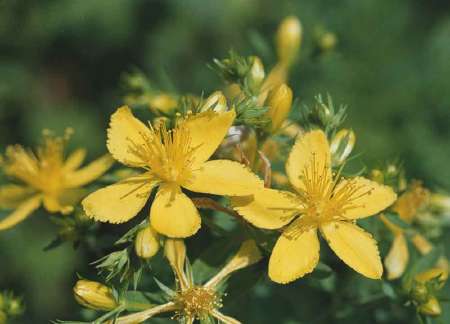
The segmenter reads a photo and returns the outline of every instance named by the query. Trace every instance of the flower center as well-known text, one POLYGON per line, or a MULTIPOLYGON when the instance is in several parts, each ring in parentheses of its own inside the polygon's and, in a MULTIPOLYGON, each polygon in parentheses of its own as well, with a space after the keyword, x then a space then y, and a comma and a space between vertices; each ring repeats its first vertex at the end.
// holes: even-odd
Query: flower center
POLYGON ((130 151, 146 163, 143 167, 149 170, 163 181, 181 183, 190 177, 191 173, 191 168, 193 161, 193 154, 195 150, 191 146, 191 140, 188 129, 181 124, 171 130, 167 130, 165 124, 161 123, 155 128, 150 125, 151 136, 149 137, 143 134, 145 145, 138 145, 132 143, 130 151))
POLYGON ((299 194, 303 207, 300 212, 308 223, 313 223, 318 224, 325 221, 342 219, 347 210, 362 206, 356 201, 363 196, 370 194, 372 189, 365 189, 364 185, 358 183, 355 179, 345 180, 336 175, 333 176, 329 165, 321 161, 317 161, 313 154, 312 162, 303 169, 302 176, 304 190, 299 194))
POLYGON ((63 170, 64 146, 67 140, 70 135, 68 130, 64 137, 55 137, 45 130, 43 144, 37 148, 36 155, 33 151, 25 149, 19 145, 9 146, 6 151, 5 159, 1 162, 6 174, 21 180, 34 188, 47 193, 56 194, 62 189, 63 183, 63 170))
POLYGON ((176 317, 194 318, 200 320, 204 319, 215 309, 222 307, 221 299, 214 290, 207 288, 199 286, 195 286, 189 288, 184 291, 180 292, 176 298, 176 302, 179 306, 179 310, 176 315, 176 317))

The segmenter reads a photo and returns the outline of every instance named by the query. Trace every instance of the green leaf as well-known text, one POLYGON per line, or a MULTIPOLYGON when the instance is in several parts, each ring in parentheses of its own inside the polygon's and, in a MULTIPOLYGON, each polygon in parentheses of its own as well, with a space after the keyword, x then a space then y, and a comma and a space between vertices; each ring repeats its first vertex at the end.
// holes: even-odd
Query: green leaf
POLYGON ((167 296, 171 298, 175 296, 176 294, 176 292, 164 284, 156 278, 154 278, 155 281, 158 286, 167 296))

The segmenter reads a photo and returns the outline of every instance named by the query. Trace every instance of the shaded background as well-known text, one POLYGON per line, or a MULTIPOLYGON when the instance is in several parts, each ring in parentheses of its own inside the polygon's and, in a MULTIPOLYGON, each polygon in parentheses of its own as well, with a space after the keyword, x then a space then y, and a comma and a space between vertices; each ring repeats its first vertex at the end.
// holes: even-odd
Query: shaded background
MULTIPOLYGON (((348 118, 346 124, 354 129, 357 135, 357 148, 369 166, 376 166, 384 161, 399 158, 404 162, 407 174, 423 179, 430 188, 450 190, 450 2, 443 0, 356 0, 326 1, 250 0, 204 1, 200 0, 158 1, 126 0, 60 0, 24 1, 0 0, 0 149, 11 143, 35 144, 43 127, 61 132, 69 125, 77 130, 70 145, 88 147, 91 159, 105 152, 105 129, 110 114, 121 102, 121 75, 134 67, 141 69, 163 89, 197 93, 214 91, 220 86, 220 79, 205 65, 215 57, 225 57, 230 47, 247 56, 254 53, 262 56, 267 67, 274 63, 273 36, 280 20, 287 15, 297 15, 305 28, 300 61, 293 69, 290 85, 303 103, 312 103, 314 94, 329 92, 336 104, 348 104, 348 118), (317 30, 329 30, 338 36, 338 45, 332 52, 312 58, 317 30)), ((0 289, 12 289, 24 295, 27 306, 27 314, 20 322, 44 323, 57 318, 77 318, 78 308, 72 299, 71 288, 76 278, 75 272, 87 273, 87 261, 83 250, 75 251, 68 245, 47 253, 41 250, 53 237, 54 226, 38 213, 15 229, 0 234, 0 289)), ((269 295, 267 285, 255 288, 253 302, 247 302, 245 319, 251 323, 299 323, 297 318, 310 323, 319 310, 300 303, 294 292, 299 283, 284 291, 273 287, 269 295)), ((308 293, 308 298, 315 299, 313 288, 308 293)), ((326 306, 333 301, 324 299, 326 306)))

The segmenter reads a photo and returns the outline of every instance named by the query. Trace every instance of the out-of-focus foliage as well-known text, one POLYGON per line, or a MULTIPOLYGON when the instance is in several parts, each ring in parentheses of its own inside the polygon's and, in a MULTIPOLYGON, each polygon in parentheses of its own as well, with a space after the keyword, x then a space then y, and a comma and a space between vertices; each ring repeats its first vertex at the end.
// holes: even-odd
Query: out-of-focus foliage
MULTIPOLYGON (((136 67, 149 75, 156 88, 183 93, 208 93, 220 87, 222 81, 205 65, 215 57, 224 58, 231 47, 243 55, 258 54, 268 67, 276 61, 272 36, 280 20, 289 14, 300 17, 305 32, 299 61, 292 69, 289 84, 300 101, 292 115, 299 115, 303 104, 313 105, 317 93, 330 93, 337 104, 345 103, 348 107, 346 123, 357 133, 356 151, 362 154, 369 167, 380 167, 384 160, 401 159, 408 175, 422 179, 429 188, 450 190, 450 95, 450 4, 443 0, 424 1, 402 0, 289 1, 249 0, 211 1, 189 0, 152 1, 132 0, 62 0, 24 1, 0 0, 0 142, 2 153, 5 146, 12 143, 35 144, 43 127, 61 133, 68 125, 76 130, 70 145, 88 147, 91 159, 105 152, 105 128, 110 113, 121 103, 123 74, 136 67)), ((75 279, 74 272, 95 275, 88 263, 102 257, 91 250, 74 250, 68 244, 48 252, 42 251, 54 237, 55 228, 40 211, 21 226, 0 234, 0 289, 10 289, 24 296, 26 311, 20 322, 45 322, 79 312, 71 293, 75 279)), ((336 308, 341 312, 333 315, 337 322, 384 323, 404 316, 404 309, 398 305, 389 310, 377 307, 390 295, 373 296, 372 291, 378 291, 382 283, 351 276, 345 287, 336 287, 336 275, 347 275, 343 265, 329 255, 324 244, 322 249, 335 272, 324 281, 313 276, 285 287, 261 280, 247 297, 231 295, 227 297, 226 310, 246 323, 275 323, 324 322, 336 308), (339 292, 332 296, 326 294, 327 289, 339 292)), ((121 231, 113 226, 104 226, 105 235, 120 235, 121 231)), ((443 323, 450 322, 449 303, 443 305, 443 323)), ((443 234, 441 244, 449 246, 448 232, 443 234)), ((91 247, 103 244, 92 237, 91 247)), ((244 280, 256 280, 249 271, 244 280)), ((390 292, 391 286, 382 286, 383 291, 390 292)), ((383 256, 389 247, 380 246, 383 256)), ((448 284, 442 294, 449 296, 448 284)), ((354 161, 356 171, 362 166, 354 161)), ((156 267, 156 274, 164 272, 156 267)), ((243 282, 229 282, 238 286, 243 282)))

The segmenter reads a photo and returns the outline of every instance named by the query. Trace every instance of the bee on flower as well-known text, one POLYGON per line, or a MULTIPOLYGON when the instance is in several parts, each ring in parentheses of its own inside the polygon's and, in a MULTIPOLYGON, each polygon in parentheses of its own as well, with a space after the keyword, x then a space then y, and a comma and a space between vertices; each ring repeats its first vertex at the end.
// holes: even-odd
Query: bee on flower
MULTIPOLYGON (((212 109, 190 115, 178 121, 173 129, 168 130, 164 123, 148 127, 136 118, 128 107, 121 107, 112 115, 109 129, 107 146, 114 159, 132 168, 141 168, 143 172, 90 194, 82 203, 86 214, 98 221, 114 223, 123 223, 136 216, 146 203, 154 187, 159 187, 150 209, 150 224, 156 232, 174 238, 183 238, 195 234, 200 228, 201 220, 198 210, 190 198, 183 192, 182 188, 195 192, 218 195, 235 196, 251 195, 256 189, 263 187, 263 182, 242 164, 227 160, 209 160, 226 135, 235 118, 235 110, 219 111, 212 109)), ((216 101, 215 107, 222 104, 221 100, 216 101)), ((221 99, 214 94, 216 99, 221 99)))
POLYGON ((112 165, 114 161, 108 153, 84 167, 80 168, 86 156, 86 150, 82 149, 75 150, 66 158, 64 154, 65 145, 73 131, 68 129, 64 137, 56 137, 48 131, 44 131, 43 142, 36 150, 26 149, 20 145, 14 145, 7 147, 5 154, 1 159, 1 167, 6 175, 16 182, 0 186, 0 207, 14 210, 11 214, 0 220, 0 230, 4 230, 14 226, 25 219, 42 205, 49 212, 66 214, 72 212, 73 208, 81 199, 86 194, 82 187, 103 175, 112 165))
POLYGON ((391 188, 361 177, 346 179, 332 173, 330 146, 324 131, 315 130, 298 137, 289 155, 286 165, 287 176, 296 193, 271 189, 261 189, 252 196, 233 198, 232 202, 236 211, 257 228, 276 229, 282 228, 282 232, 273 249, 269 262, 269 277, 274 281, 280 283, 288 283, 313 271, 319 260, 319 242, 317 234, 318 229, 337 256, 356 271, 369 278, 378 279, 382 276, 383 270, 376 242, 371 235, 356 225, 355 220, 374 215, 388 207, 396 200, 396 194, 391 188))

